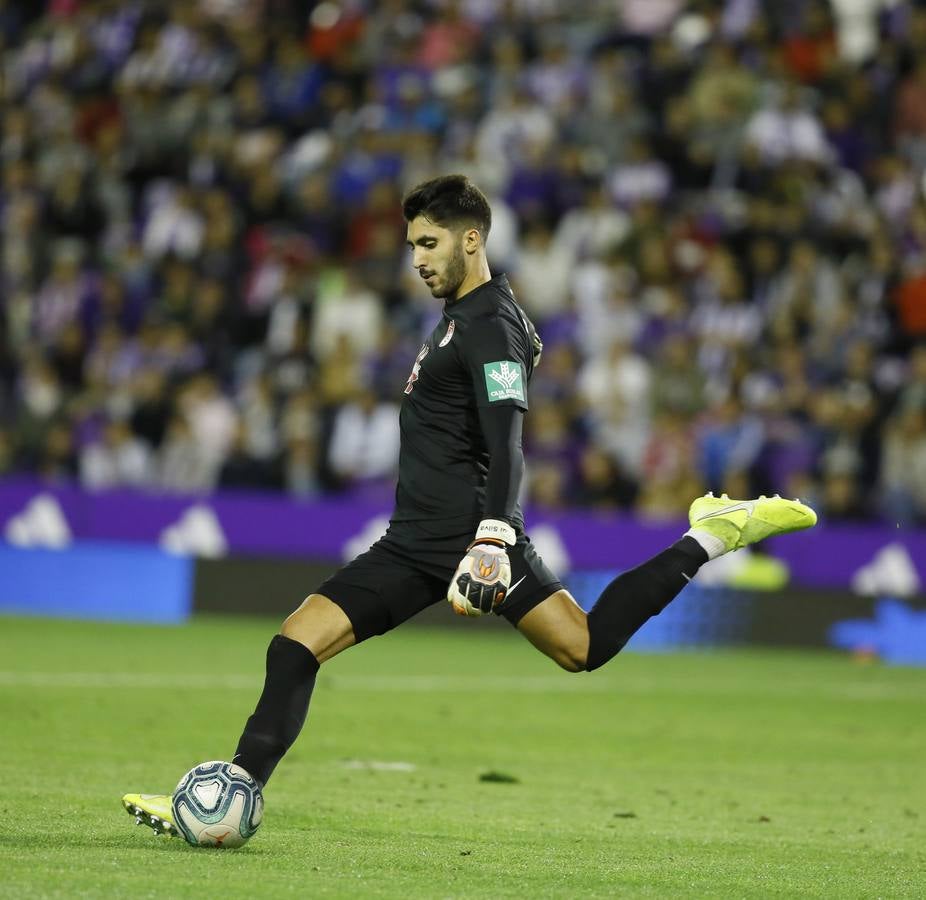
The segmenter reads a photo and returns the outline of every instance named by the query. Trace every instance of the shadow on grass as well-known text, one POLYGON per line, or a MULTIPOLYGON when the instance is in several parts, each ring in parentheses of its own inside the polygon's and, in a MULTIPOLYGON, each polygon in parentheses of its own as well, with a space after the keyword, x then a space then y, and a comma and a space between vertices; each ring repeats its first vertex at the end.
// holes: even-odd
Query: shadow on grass
POLYGON ((120 837, 73 834, 64 833, 51 835, 46 832, 36 833, 20 832, 12 835, 0 833, 0 848, 15 848, 21 851, 38 850, 66 851, 75 849, 112 850, 182 854, 196 853, 205 856, 212 854, 224 857, 230 855, 263 856, 273 852, 266 848, 249 845, 243 848, 221 850, 216 848, 199 848, 188 845, 185 841, 175 838, 160 838, 152 836, 150 840, 145 840, 143 835, 136 836, 129 834, 120 837))

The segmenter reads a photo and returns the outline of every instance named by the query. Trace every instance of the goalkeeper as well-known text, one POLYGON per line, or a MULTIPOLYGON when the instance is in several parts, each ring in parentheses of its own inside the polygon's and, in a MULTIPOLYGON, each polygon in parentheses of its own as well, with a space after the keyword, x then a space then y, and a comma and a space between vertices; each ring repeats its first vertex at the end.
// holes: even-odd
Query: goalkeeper
MULTIPOLYGON (((412 264, 435 297, 443 301, 443 317, 418 352, 406 384, 400 413, 401 447, 395 510, 385 536, 317 588, 287 620, 268 646, 264 689, 240 737, 234 759, 263 786, 302 729, 320 665, 345 649, 398 626, 428 606, 446 599, 460 615, 500 614, 536 647, 569 672, 591 671, 607 663, 651 616, 658 614, 709 559, 769 536, 812 526, 817 518, 810 508, 778 497, 744 501, 708 496, 694 501, 690 513, 691 529, 672 546, 610 583, 587 615, 539 557, 526 533, 517 498, 525 469, 520 439, 528 402, 527 386, 543 348, 535 329, 517 303, 504 275, 491 276, 484 249, 492 217, 485 196, 463 176, 451 175, 421 184, 403 200, 412 264)), ((159 830, 173 833, 169 797, 131 794, 122 801, 130 813, 159 830)))

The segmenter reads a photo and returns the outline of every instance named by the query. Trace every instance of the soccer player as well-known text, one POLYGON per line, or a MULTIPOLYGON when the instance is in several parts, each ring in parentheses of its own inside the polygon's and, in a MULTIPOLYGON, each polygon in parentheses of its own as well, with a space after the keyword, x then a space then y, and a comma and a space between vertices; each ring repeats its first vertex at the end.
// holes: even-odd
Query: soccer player
MULTIPOLYGON (((740 501, 708 494, 691 503, 690 528, 674 545, 610 582, 587 615, 537 554, 525 530, 518 497, 524 469, 521 441, 523 420, 528 408, 527 385, 543 350, 539 336, 514 297, 505 275, 491 276, 484 249, 492 218, 486 198, 465 176, 449 175, 423 183, 408 194, 403 206, 412 265, 444 309, 442 318, 420 349, 408 377, 400 413, 401 447, 395 509, 386 535, 321 585, 289 616, 268 646, 264 688, 240 738, 233 760, 264 786, 302 729, 320 665, 351 646, 395 628, 425 608, 446 598, 456 613, 471 616, 493 613, 503 616, 537 648, 569 672, 590 672, 609 662, 648 619, 662 611, 707 560, 773 535, 812 527, 817 515, 802 503, 777 497, 740 501)), ((168 796, 130 794, 122 799, 126 810, 157 831, 175 834, 168 796)))

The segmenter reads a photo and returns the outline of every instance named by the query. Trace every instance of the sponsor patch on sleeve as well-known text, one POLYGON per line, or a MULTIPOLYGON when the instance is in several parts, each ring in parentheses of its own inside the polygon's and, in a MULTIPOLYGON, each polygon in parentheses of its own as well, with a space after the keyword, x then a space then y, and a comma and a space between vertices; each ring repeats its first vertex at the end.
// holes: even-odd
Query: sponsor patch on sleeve
POLYGON ((484 364, 484 374, 487 393, 490 402, 505 400, 525 401, 523 371, 521 365, 517 362, 507 360, 484 364))

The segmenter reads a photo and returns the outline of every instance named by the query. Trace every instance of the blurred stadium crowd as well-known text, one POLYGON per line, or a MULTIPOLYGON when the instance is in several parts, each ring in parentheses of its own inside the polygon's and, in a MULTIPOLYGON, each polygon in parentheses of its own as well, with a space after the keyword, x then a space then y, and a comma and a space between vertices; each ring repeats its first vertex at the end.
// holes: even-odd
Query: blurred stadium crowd
POLYGON ((829 520, 926 522, 926 6, 904 0, 381 0, 303 3, 272 0, 56 0, 25 4, 0 0, 3 242, 0 275, 0 474, 29 472, 47 480, 78 479, 90 489, 126 485, 200 493, 219 486, 284 490, 299 497, 344 490, 384 491, 395 470, 398 442, 397 405, 418 348, 440 311, 409 266, 400 207, 403 190, 434 174, 465 171, 489 194, 495 215, 489 248, 494 271, 506 271, 547 345, 533 382, 525 445, 530 458, 528 496, 539 507, 627 508, 647 517, 678 516, 705 487, 741 494, 781 491, 815 502, 829 520))

